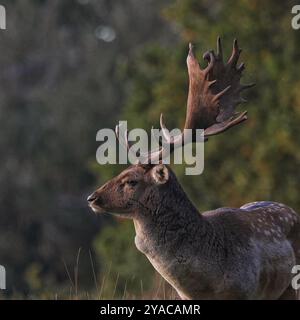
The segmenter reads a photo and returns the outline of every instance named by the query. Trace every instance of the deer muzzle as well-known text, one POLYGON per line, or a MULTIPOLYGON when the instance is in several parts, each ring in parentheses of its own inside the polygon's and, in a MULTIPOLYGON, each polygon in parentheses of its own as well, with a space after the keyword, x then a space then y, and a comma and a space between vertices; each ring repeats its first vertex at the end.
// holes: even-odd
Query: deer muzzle
POLYGON ((90 195, 89 195, 87 199, 88 203, 91 208, 95 213, 99 213, 104 212, 103 208, 101 206, 102 202, 101 198, 97 192, 95 192, 90 195))

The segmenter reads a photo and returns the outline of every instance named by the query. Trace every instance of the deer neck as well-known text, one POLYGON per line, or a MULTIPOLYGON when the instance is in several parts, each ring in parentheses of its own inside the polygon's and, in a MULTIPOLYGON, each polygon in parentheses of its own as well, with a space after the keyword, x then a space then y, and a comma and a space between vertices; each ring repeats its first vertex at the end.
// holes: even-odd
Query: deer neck
POLYGON ((194 278, 186 275, 193 274, 202 275, 197 278, 201 284, 201 290, 205 291, 210 282, 204 277, 211 272, 216 275, 216 279, 222 281, 222 267, 219 262, 222 260, 222 254, 218 245, 219 241, 217 233, 212 224, 200 214, 185 194, 181 187, 176 188, 172 185, 167 193, 159 192, 159 199, 151 199, 148 194, 145 199, 156 200, 161 201, 143 201, 140 209, 134 214, 134 223, 136 232, 135 243, 138 250, 145 254, 148 259, 160 275, 166 279, 177 291, 181 297, 185 297, 185 292, 189 292, 187 288, 193 287, 195 284, 194 278), (156 204, 151 207, 151 203, 156 204))
POLYGON ((161 255, 162 252, 169 253, 173 252, 175 248, 182 245, 183 241, 192 242, 193 238, 206 233, 206 224, 203 218, 182 189, 179 184, 172 184, 172 187, 165 188, 160 192, 154 195, 150 194, 146 195, 145 200, 141 201, 141 205, 135 214, 134 222, 136 233, 135 243, 138 249, 148 256, 152 256, 161 255))

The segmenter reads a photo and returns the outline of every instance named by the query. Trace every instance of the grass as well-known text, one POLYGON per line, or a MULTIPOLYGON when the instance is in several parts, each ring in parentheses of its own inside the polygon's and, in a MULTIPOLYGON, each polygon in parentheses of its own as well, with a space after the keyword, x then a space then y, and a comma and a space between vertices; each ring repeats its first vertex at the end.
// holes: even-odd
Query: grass
POLYGON ((89 257, 91 266, 94 288, 89 292, 79 290, 79 267, 81 248, 78 251, 76 258, 76 262, 72 273, 69 269, 64 260, 63 262, 70 285, 68 289, 67 288, 68 293, 60 293, 62 294, 55 293, 53 299, 57 300, 61 299, 76 300, 114 300, 112 299, 121 300, 141 300, 145 299, 156 300, 167 300, 171 299, 173 300, 178 298, 176 291, 156 272, 153 281, 153 287, 149 290, 145 290, 144 285, 142 280, 140 280, 140 291, 137 293, 128 291, 128 283, 130 279, 126 280, 124 285, 120 288, 121 284, 119 282, 119 274, 114 275, 111 271, 111 263, 101 277, 98 277, 95 268, 95 264, 93 260, 92 254, 89 250, 89 257))

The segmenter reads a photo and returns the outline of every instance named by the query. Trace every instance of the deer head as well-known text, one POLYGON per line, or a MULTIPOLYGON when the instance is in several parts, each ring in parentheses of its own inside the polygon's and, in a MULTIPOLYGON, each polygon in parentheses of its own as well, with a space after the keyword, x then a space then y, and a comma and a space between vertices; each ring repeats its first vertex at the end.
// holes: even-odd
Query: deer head
POLYGON ((94 212, 109 212, 122 215, 122 216, 127 217, 134 218, 138 211, 142 208, 148 207, 151 214, 154 205, 162 196, 166 190, 168 190, 176 179, 176 177, 168 167, 162 164, 154 165, 132 165, 116 177, 109 181, 87 198, 90 206, 94 212))
MULTIPOLYGON (((218 134, 246 120, 246 112, 238 113, 234 110, 238 104, 244 101, 240 95, 243 90, 254 85, 241 85, 240 80, 245 64, 237 65, 241 50, 234 39, 231 57, 224 64, 220 37, 218 38, 216 55, 213 50, 205 53, 203 57, 209 63, 205 69, 201 69, 195 57, 192 46, 190 43, 187 62, 189 77, 189 88, 186 118, 184 129, 204 129, 205 139, 209 136, 218 134)), ((88 201, 93 210, 97 212, 105 211, 122 213, 128 216, 149 199, 149 195, 154 196, 172 185, 170 181, 176 181, 176 190, 180 188, 175 176, 167 166, 151 164, 163 159, 166 155, 165 149, 161 146, 158 150, 142 155, 141 164, 130 167, 88 197, 88 201)), ((183 144, 184 138, 184 131, 181 136, 173 137, 169 135, 161 115, 160 123, 164 138, 171 146, 171 152, 183 144)), ((116 134, 120 141, 129 149, 127 132, 124 139, 120 139, 119 128, 117 125, 116 134)), ((195 141, 195 135, 192 140, 195 141)))

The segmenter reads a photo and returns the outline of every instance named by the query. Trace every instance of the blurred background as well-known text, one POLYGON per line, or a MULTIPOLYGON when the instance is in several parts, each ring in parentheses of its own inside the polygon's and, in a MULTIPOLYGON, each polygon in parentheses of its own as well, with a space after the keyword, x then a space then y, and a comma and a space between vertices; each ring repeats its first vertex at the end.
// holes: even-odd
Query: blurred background
POLYGON ((51 299, 156 298, 173 297, 173 293, 134 246, 134 229, 131 221, 119 220, 106 215, 97 216, 87 207, 86 198, 95 188, 121 171, 122 167, 113 165, 101 166, 96 163, 96 133, 100 128, 114 127, 119 120, 128 120, 130 128, 141 127, 150 131, 152 125, 158 127, 159 115, 163 111, 170 127, 181 127, 184 120, 188 83, 186 60, 188 42, 193 42, 200 62, 203 66, 202 53, 215 47, 217 36, 221 35, 226 56, 230 56, 233 38, 237 37, 243 50, 241 61, 247 62, 243 83, 256 82, 256 86, 244 95, 250 102, 240 108, 249 110, 249 119, 246 123, 210 140, 205 147, 205 170, 201 176, 184 176, 184 166, 173 166, 179 179, 190 197, 201 211, 223 206, 238 206, 256 200, 270 200, 282 202, 300 211, 299 189, 300 185, 300 31, 293 30, 291 25, 293 1, 265 0, 220 1, 212 0, 18 0, 1 0, 7 11, 7 31, 0 31, 0 160, 0 264, 5 266, 7 274, 7 291, 1 291, 1 298, 51 299))

